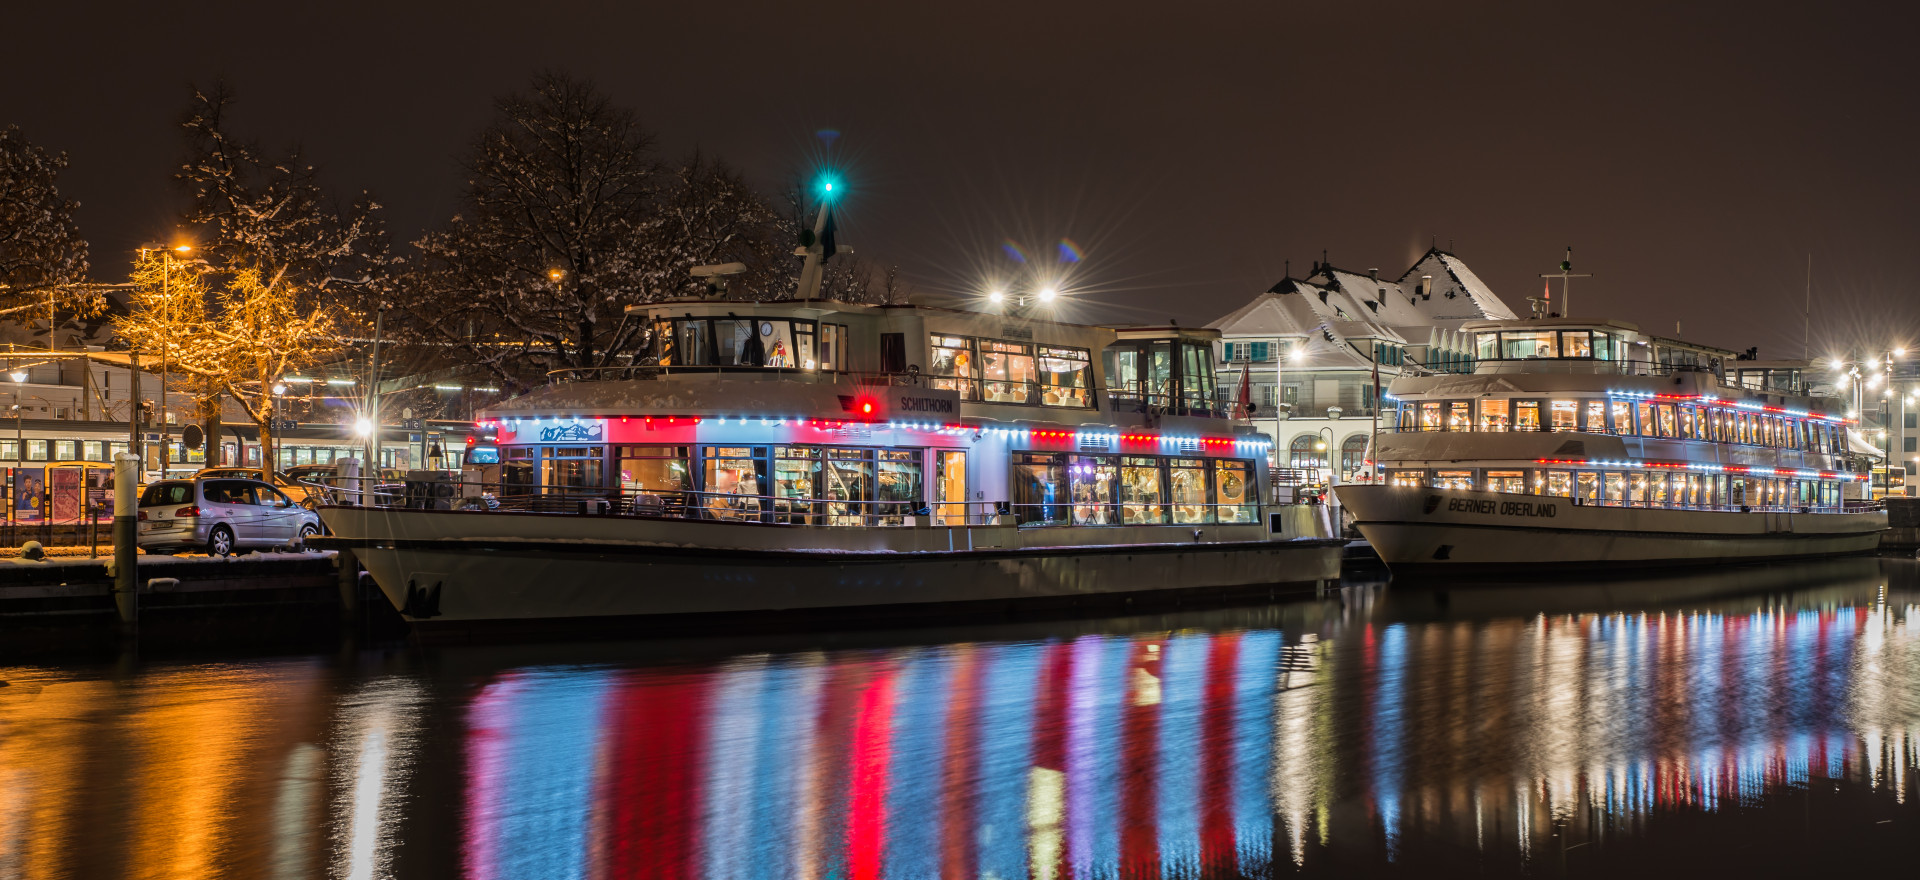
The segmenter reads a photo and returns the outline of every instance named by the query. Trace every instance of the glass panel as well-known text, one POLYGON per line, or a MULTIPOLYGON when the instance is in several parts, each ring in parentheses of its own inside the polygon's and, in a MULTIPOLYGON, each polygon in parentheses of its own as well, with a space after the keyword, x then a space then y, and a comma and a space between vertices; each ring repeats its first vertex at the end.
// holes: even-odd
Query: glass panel
POLYGON ((832 449, 827 451, 829 458, 822 471, 823 489, 821 496, 827 500, 827 521, 829 525, 861 525, 865 523, 869 505, 863 503, 873 499, 873 463, 867 458, 870 451, 858 449, 832 449))
POLYGON ((1475 349, 1476 357, 1481 360, 1497 359, 1498 355, 1497 334, 1493 333, 1481 333, 1476 336, 1475 343, 1475 349))
POLYGON ((916 515, 924 505, 924 495, 922 481, 922 466, 919 452, 906 450, 881 450, 877 452, 878 464, 875 504, 879 525, 905 525, 911 522, 908 517, 916 515))
POLYGON ((1659 435, 1663 437, 1677 437, 1677 428, 1674 405, 1668 404, 1660 404, 1655 407, 1659 422, 1659 435))
POLYGON ((1425 486, 1425 472, 1421 470, 1394 470, 1388 472, 1388 484, 1397 487, 1409 487, 1416 488, 1425 486))
POLYGON ((1504 332, 1500 334, 1502 342, 1502 357, 1507 359, 1530 358, 1549 358, 1558 357, 1556 333, 1549 331, 1536 331, 1534 332, 1504 332))
POLYGON ((1653 413, 1652 404, 1645 402, 1637 402, 1635 405, 1640 436, 1655 436, 1656 420, 1653 413))
POLYGON ((973 349, 973 340, 965 337, 934 335, 932 339, 929 375, 934 377, 930 383, 933 388, 947 390, 957 390, 963 400, 978 400, 980 391, 978 381, 977 361, 973 349))
POLYGON ((1441 430, 1442 423, 1441 404, 1437 402, 1421 402, 1420 407, 1420 427, 1422 431, 1436 431, 1441 430))
POLYGON ((1017 523, 1061 524, 1067 521, 1068 512, 1065 503, 1069 492, 1064 455, 1044 455, 1028 453, 1015 453, 1013 467, 1013 510, 1017 523))
POLYGON ((1113 505, 1116 467, 1112 457, 1075 455, 1069 458, 1069 475, 1073 499, 1072 522, 1076 525, 1103 525, 1114 524, 1116 515, 1113 505))
POLYGON ((1039 350, 1040 405, 1083 408, 1090 406, 1091 368, 1089 353, 1084 349, 1041 346, 1039 350))
POLYGON ((981 355, 984 384, 982 399, 988 402, 1024 404, 1033 403, 1032 390, 1037 376, 1034 359, 1025 345, 983 339, 981 355))
POLYGON ((1600 475, 1594 472, 1583 472, 1576 473, 1575 488, 1575 497, 1589 504, 1597 503, 1600 498, 1600 475))
POLYGON ((1577 429, 1577 402, 1569 400, 1555 400, 1550 402, 1551 422, 1552 431, 1571 431, 1577 429))
POLYGON ((1627 503, 1627 475, 1619 472, 1607 472, 1604 477, 1604 490, 1607 503, 1612 505, 1623 506, 1627 503))
POLYGON ((1593 343, 1594 357, 1603 360, 1614 360, 1614 337, 1608 333, 1595 332, 1592 337, 1593 343))
POLYGON ((1222 523, 1251 523, 1255 521, 1256 513, 1255 492, 1251 476, 1251 466, 1249 462, 1220 460, 1215 462, 1214 485, 1215 492, 1214 499, 1216 520, 1222 523))
POLYGON ((1447 426, 1448 431, 1466 431, 1470 429, 1472 423, 1469 409, 1470 405, 1468 401, 1454 401, 1449 404, 1449 410, 1447 426))
POLYGON ((1606 405, 1604 401, 1596 400, 1588 400, 1585 405, 1585 431, 1592 433, 1606 433, 1608 429, 1606 423, 1606 405))
POLYGON ((1474 490, 1474 473, 1470 470, 1440 470, 1435 472, 1434 487, 1439 488, 1467 490, 1474 490))
POLYGON ((705 506, 712 517, 739 521, 757 519, 762 508, 758 497, 729 498, 724 496, 760 496, 766 494, 763 477, 765 464, 764 449, 749 447, 707 447, 705 451, 704 476, 705 506))
POLYGON ((673 362, 682 365, 710 365, 712 360, 708 345, 707 322, 703 320, 682 320, 674 322, 677 333, 677 351, 673 362))
POLYGON ((1561 336, 1561 356, 1571 358, 1584 358, 1593 356, 1593 349, 1591 341, 1591 335, 1589 331, 1562 331, 1561 336))
POLYGON ((1548 470, 1546 474, 1545 494, 1551 496, 1570 497, 1573 489, 1573 476, 1571 471, 1548 470))
POLYGON ((1172 505, 1172 521, 1177 524, 1202 523, 1211 521, 1207 504, 1209 499, 1206 461, 1199 459, 1170 459, 1168 463, 1168 476, 1170 501, 1172 505))
POLYGON ((1541 430, 1540 413, 1540 405, 1538 401, 1516 401, 1514 404, 1515 414, 1514 430, 1519 431, 1537 431, 1541 430))
POLYGON ((1503 399, 1498 400, 1483 400, 1479 402, 1480 412, 1479 428, 1483 431, 1506 431, 1510 425, 1509 416, 1509 402, 1503 399))
POLYGON ((1155 458, 1128 457, 1123 460, 1120 476, 1119 496, 1124 524, 1156 524, 1165 522, 1165 492, 1163 476, 1159 460, 1155 458))
POLYGON ((1170 344, 1165 342, 1155 342, 1152 347, 1146 380, 1148 400, 1154 405, 1165 407, 1172 405, 1172 382, 1173 362, 1170 344))
POLYGON ((688 447, 657 446, 619 447, 617 465, 623 491, 627 493, 680 493, 692 490, 691 475, 688 463, 688 447))
POLYGON ((1491 491, 1507 493, 1523 493, 1527 492, 1525 472, 1516 470, 1489 470, 1486 474, 1486 488, 1491 491))
POLYGON ((1611 427, 1614 432, 1623 435, 1630 435, 1634 432, 1632 409, 1631 403, 1624 401, 1613 401, 1610 405, 1612 422, 1611 427))
POLYGON ((776 368, 792 368, 798 366, 791 324, 785 320, 767 321, 757 321, 757 330, 761 345, 762 360, 765 366, 776 368))

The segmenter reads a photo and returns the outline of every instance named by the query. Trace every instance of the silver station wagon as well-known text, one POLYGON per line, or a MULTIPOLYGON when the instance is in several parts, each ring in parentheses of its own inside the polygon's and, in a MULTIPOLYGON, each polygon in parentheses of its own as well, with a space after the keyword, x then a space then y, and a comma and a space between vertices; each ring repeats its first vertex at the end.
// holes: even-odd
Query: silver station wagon
POLYGON ((229 478, 159 481, 146 487, 138 502, 138 546, 154 553, 200 548, 212 556, 224 556, 240 549, 296 545, 321 531, 319 516, 274 487, 257 480, 229 478))

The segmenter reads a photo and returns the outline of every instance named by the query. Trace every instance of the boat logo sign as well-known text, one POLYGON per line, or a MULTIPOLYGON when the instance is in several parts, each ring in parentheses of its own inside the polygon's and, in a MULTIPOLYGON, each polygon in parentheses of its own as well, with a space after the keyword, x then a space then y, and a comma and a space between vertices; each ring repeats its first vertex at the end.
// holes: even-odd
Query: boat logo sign
POLYGON ((604 438, 604 424, 598 423, 569 423, 540 428, 540 442, 601 442, 604 438))

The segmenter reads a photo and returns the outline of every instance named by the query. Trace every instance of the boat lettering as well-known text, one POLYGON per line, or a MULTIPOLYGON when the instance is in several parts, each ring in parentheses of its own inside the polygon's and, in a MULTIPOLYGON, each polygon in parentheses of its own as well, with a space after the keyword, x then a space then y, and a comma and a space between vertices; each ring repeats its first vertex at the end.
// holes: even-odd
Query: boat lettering
POLYGON ((951 399, 939 398, 907 397, 900 397, 898 408, 904 411, 941 413, 952 414, 955 410, 955 401, 951 399))
POLYGON ((1451 512, 1463 512, 1492 515, 1542 517, 1553 517, 1557 515, 1557 505, 1551 503, 1521 502, 1517 501, 1499 502, 1491 500, 1455 498, 1448 501, 1447 509, 1451 512))

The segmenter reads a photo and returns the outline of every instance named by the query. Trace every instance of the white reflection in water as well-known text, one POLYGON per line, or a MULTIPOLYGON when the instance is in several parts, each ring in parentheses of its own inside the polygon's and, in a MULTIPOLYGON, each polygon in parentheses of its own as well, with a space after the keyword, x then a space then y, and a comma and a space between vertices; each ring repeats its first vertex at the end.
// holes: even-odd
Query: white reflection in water
POLYGON ((332 831, 334 854, 331 875, 359 880, 390 876, 391 853, 400 821, 397 803, 409 770, 418 705, 424 700, 419 686, 410 679, 394 677, 369 682, 344 700, 332 741, 336 787, 342 794, 335 805, 332 831))

